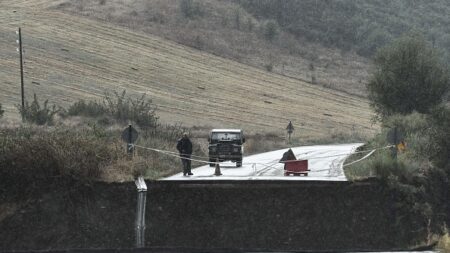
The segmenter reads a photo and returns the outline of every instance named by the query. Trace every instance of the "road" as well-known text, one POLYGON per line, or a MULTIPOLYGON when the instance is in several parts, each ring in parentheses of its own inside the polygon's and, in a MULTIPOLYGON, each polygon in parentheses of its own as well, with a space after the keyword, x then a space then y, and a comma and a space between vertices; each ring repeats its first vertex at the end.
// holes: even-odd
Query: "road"
POLYGON ((343 169, 343 163, 348 156, 355 151, 357 147, 363 145, 363 143, 354 143, 350 144, 326 145, 304 146, 291 148, 298 159, 307 159, 309 164, 310 171, 308 176, 284 176, 283 164, 278 163, 286 149, 278 150, 244 157, 242 167, 236 168, 234 163, 228 162, 220 163, 222 176, 214 176, 215 168, 208 165, 203 166, 193 169, 193 176, 185 176, 181 173, 162 179, 163 180, 309 180, 332 181, 347 181, 343 169))

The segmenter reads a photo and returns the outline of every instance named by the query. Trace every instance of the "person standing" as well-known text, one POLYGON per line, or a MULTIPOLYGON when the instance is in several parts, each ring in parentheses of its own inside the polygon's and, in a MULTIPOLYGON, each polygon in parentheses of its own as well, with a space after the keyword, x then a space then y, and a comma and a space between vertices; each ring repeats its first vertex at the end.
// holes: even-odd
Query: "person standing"
POLYGON ((184 176, 189 175, 194 175, 191 171, 191 160, 190 160, 192 153, 192 143, 188 137, 188 133, 183 133, 183 134, 182 138, 178 140, 177 145, 176 147, 180 154, 181 159, 183 167, 183 174, 184 176))

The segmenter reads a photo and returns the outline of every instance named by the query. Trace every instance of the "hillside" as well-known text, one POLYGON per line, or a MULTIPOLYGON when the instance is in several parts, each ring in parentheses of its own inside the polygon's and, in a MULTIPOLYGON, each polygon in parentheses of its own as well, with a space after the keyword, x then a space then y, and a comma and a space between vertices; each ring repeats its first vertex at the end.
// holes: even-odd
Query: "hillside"
POLYGON ((449 37, 450 20, 448 14, 450 10, 450 3, 444 0, 428 1, 416 1, 402 0, 398 1, 374 0, 363 1, 343 0, 324 1, 310 0, 175 0, 170 1, 162 0, 103 0, 97 1, 83 0, 75 1, 64 0, 56 2, 53 8, 69 13, 104 21, 134 30, 156 35, 189 46, 262 69, 327 87, 362 96, 366 94, 365 85, 371 70, 370 59, 378 48, 388 44, 403 34, 420 34, 443 55, 443 59, 448 62, 450 50, 449 37))
POLYGON ((405 33, 421 33, 435 47, 441 49, 443 54, 448 56, 450 52, 449 33, 450 20, 448 14, 450 10, 450 3, 445 0, 436 0, 432 1, 418 0, 413 1, 405 0, 392 1, 386 0, 370 0, 364 1, 342 0, 325 1, 305 0, 300 1, 294 0, 279 1, 275 0, 242 0, 237 2, 256 17, 276 20, 282 29, 296 36, 301 37, 309 41, 319 42, 320 44, 345 50, 355 50, 359 55, 372 56, 378 48, 383 46, 405 33))
POLYGON ((365 84, 370 66, 369 61, 350 50, 343 50, 322 45, 319 40, 311 40, 303 36, 297 36, 275 22, 273 17, 251 14, 259 8, 263 8, 266 1, 258 1, 249 8, 245 5, 246 1, 214 0, 174 0, 170 1, 162 0, 131 0, 125 1, 109 0, 99 1, 81 0, 77 1, 63 0, 54 2, 53 8, 68 13, 118 25, 136 31, 159 36, 169 40, 267 71, 298 79, 359 96, 365 96, 365 84))
POLYGON ((178 44, 156 36, 120 27, 113 24, 65 13, 55 8, 61 1, 42 0, 24 1, 5 0, 0 3, 0 18, 4 25, 0 27, 0 53, 3 57, 0 61, 0 101, 6 108, 9 117, 17 117, 15 105, 19 103, 19 83, 18 56, 15 50, 16 28, 22 26, 25 51, 26 94, 29 99, 34 93, 59 105, 66 106, 80 98, 97 99, 107 90, 126 90, 132 94, 146 93, 159 108, 158 113, 163 122, 190 125, 205 125, 213 127, 239 127, 253 131, 260 130, 282 132, 289 119, 294 121, 298 135, 312 137, 323 136, 339 132, 368 134, 374 130, 370 121, 372 113, 366 100, 344 93, 310 84, 300 80, 272 73, 178 44))

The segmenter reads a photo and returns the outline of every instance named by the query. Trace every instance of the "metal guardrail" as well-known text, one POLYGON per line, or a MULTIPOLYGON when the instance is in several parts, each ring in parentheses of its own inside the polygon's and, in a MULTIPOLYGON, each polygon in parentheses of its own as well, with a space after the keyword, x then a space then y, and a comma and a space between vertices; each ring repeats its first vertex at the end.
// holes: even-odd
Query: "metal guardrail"
POLYGON ((137 196, 136 223, 135 221, 136 241, 136 248, 141 248, 145 247, 145 216, 146 202, 147 186, 143 178, 144 177, 138 177, 135 181, 138 193, 137 196))

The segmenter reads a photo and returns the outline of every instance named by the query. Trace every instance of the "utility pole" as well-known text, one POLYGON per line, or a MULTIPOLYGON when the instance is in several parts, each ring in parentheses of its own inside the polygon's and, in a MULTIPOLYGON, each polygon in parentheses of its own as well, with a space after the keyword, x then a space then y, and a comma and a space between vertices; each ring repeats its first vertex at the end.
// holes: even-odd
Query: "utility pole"
POLYGON ((24 81, 23 62, 23 57, 22 40, 21 29, 19 26, 18 31, 16 31, 16 34, 18 34, 18 40, 16 41, 19 45, 19 49, 18 49, 20 57, 20 66, 21 84, 21 95, 22 113, 22 121, 23 119, 23 112, 25 105, 24 86, 24 81))

